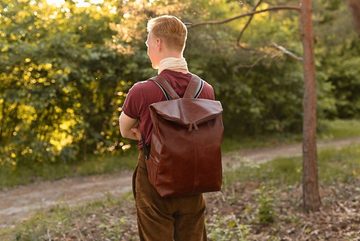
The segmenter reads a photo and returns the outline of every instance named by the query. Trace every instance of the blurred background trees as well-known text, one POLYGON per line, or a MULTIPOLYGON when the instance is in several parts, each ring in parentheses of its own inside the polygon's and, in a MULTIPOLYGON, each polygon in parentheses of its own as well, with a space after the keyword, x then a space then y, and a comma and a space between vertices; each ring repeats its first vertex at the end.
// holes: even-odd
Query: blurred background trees
MULTIPOLYGON (((118 117, 127 91, 134 82, 144 80, 156 74, 147 58, 145 44, 147 19, 162 14, 175 14, 188 24, 216 19, 224 19, 252 9, 256 1, 215 0, 155 1, 136 0, 118 1, 66 1, 56 5, 44 0, 0 0, 0 163, 14 165, 25 165, 34 162, 72 162, 86 159, 87 155, 122 152, 130 147, 128 141, 121 139, 118 126, 118 117)), ((274 133, 302 132, 302 105, 303 85, 302 64, 274 46, 281 46, 296 54, 301 55, 302 49, 299 32, 298 14, 285 11, 274 14, 270 12, 254 16, 251 26, 243 35, 239 46, 236 41, 247 18, 224 25, 189 29, 188 44, 185 54, 192 72, 198 74, 214 86, 217 98, 223 102, 226 136, 241 136, 274 133)), ((314 3, 315 46, 318 88, 319 119, 348 118, 360 118, 360 69, 360 45, 348 7, 343 0, 321 0, 314 3)), ((268 0, 264 6, 277 4, 282 1, 268 0)), ((295 4, 299 1, 288 1, 295 4)))

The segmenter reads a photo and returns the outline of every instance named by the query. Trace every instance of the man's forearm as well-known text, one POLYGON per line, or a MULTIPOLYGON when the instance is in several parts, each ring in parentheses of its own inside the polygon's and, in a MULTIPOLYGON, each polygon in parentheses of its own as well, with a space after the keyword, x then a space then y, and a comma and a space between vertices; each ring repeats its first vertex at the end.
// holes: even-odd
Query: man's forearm
POLYGON ((139 140, 141 139, 141 135, 139 129, 138 130, 138 125, 139 123, 137 119, 134 119, 129 117, 124 113, 122 112, 119 118, 119 124, 121 136, 125 138, 135 140, 139 140))
POLYGON ((121 132, 120 130, 122 137, 129 139, 136 140, 141 140, 141 134, 138 128, 134 127, 129 130, 124 130, 121 132))

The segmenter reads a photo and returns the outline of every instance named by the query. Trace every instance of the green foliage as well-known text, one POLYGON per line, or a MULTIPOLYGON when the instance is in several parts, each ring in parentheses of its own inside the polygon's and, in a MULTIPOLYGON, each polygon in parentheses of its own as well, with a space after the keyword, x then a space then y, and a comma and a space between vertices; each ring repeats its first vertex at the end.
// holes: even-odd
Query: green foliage
MULTIPOLYGON (((240 30, 245 24, 246 18, 235 21, 225 25, 213 25, 190 29, 189 45, 186 53, 191 62, 192 66, 214 85, 217 96, 224 105, 224 119, 227 135, 237 135, 267 133, 299 132, 302 128, 303 75, 301 62, 298 62, 272 47, 272 42, 280 45, 300 56, 302 52, 301 41, 299 33, 299 19, 297 13, 286 11, 274 12, 255 16, 250 26, 245 32, 241 42, 242 48, 236 47, 236 40, 240 30)), ((340 117, 345 118, 354 118, 360 113, 358 105, 358 92, 359 64, 358 60, 359 40, 351 25, 351 19, 346 4, 342 1, 320 1, 315 3, 314 17, 316 40, 316 60, 318 85, 318 107, 319 119, 340 117)), ((206 9, 204 15, 205 20, 224 19, 250 10, 255 1, 247 1, 240 5, 235 1, 227 1, 227 8, 223 7, 213 10, 214 5, 210 3, 203 5, 201 9, 206 9)), ((269 5, 276 5, 279 1, 270 1, 269 5)), ((268 4, 264 4, 259 7, 265 8, 268 4)), ((217 5, 222 5, 221 1, 217 1, 217 5)), ((205 21, 199 18, 198 22, 205 21)), ((298 2, 292 1, 290 5, 298 2)))
POLYGON ((274 208, 274 199, 272 196, 271 188, 265 186, 261 186, 259 190, 258 191, 258 198, 257 203, 258 201, 257 218, 260 224, 270 224, 274 222, 275 220, 275 216, 276 216, 274 208))
POLYGON ((2 11, 1 20, 1 32, 3 36, 1 48, 3 53, 0 59, 0 100, 1 110, 0 139, 1 145, 0 150, 1 164, 8 163, 15 165, 20 163, 49 162, 61 161, 68 162, 84 159, 88 153, 99 154, 126 146, 127 141, 119 141, 118 121, 119 109, 125 97, 125 92, 131 85, 126 70, 131 63, 125 61, 125 56, 120 55, 116 50, 109 45, 109 41, 116 32, 110 28, 110 24, 120 20, 115 18, 116 14, 104 4, 101 9, 94 5, 84 8, 76 7, 73 2, 67 2, 62 9, 47 5, 45 0, 40 4, 36 4, 32 1, 2 1, 1 7, 2 11))
POLYGON ((327 104, 332 101, 332 107, 328 108, 320 105, 320 109, 325 117, 336 118, 358 118, 360 113, 360 96, 357 94, 360 90, 360 79, 359 70, 360 60, 359 56, 360 52, 360 43, 359 38, 355 31, 350 13, 345 1, 337 0, 330 1, 322 0, 315 3, 315 11, 318 13, 315 18, 315 29, 317 36, 316 55, 317 59, 316 63, 318 74, 317 74, 319 82, 327 94, 327 104))
MULTIPOLYGON (((26 0, 20 1, 0 0, 0 165, 24 166, 45 162, 75 162, 88 159, 92 155, 121 152, 135 145, 119 136, 118 119, 126 93, 134 82, 143 80, 157 73, 151 69, 144 43, 146 35, 145 22, 151 17, 163 14, 175 14, 188 23, 227 18, 251 10, 257 1, 228 1, 224 0, 204 1, 156 1, 140 4, 136 1, 127 1, 120 4, 114 0, 79 8, 74 1, 67 1, 60 7, 51 6, 44 0, 26 0)), ((287 10, 256 15, 240 41, 242 47, 236 46, 237 36, 248 19, 244 18, 227 24, 189 28, 188 46, 185 52, 191 71, 199 75, 213 85, 218 99, 223 102, 226 135, 230 137, 237 136, 282 133, 300 133, 302 128, 303 77, 301 64, 274 47, 273 43, 280 45, 300 56, 302 51, 299 33, 298 15, 287 10)), ((323 0, 315 3, 316 50, 318 77, 319 118, 354 117, 360 114, 359 87, 359 40, 350 30, 350 18, 345 5, 339 0, 330 2, 323 0)), ((281 1, 272 0, 262 4, 260 8, 276 5, 281 1)))
MULTIPOLYGON (((268 13, 255 16, 251 25, 245 33, 241 43, 246 49, 235 46, 238 34, 246 19, 239 20, 227 25, 219 25, 190 29, 188 49, 184 53, 190 61, 190 65, 214 86, 217 97, 223 102, 225 130, 227 135, 253 134, 295 131, 301 130, 302 88, 303 84, 300 64, 270 46, 274 42, 281 44, 287 44, 298 52, 302 46, 296 34, 298 30, 298 18, 283 14, 279 15, 268 13)), ((247 5, 240 7, 230 3, 228 9, 214 13, 210 4, 204 8, 208 10, 205 19, 223 19, 235 15, 232 13, 248 11, 251 7, 247 5)))
POLYGON ((244 241, 248 240, 247 237, 250 231, 248 226, 241 224, 239 219, 233 214, 225 215, 213 214, 215 215, 211 215, 210 220, 207 221, 208 236, 210 240, 219 241, 244 241))

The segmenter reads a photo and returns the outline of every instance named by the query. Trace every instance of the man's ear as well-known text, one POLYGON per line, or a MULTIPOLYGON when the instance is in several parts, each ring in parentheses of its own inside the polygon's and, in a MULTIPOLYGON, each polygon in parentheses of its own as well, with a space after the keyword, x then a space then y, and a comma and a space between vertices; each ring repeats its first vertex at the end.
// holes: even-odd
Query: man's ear
POLYGON ((157 38, 156 41, 156 46, 159 52, 163 47, 163 41, 159 38, 157 38))

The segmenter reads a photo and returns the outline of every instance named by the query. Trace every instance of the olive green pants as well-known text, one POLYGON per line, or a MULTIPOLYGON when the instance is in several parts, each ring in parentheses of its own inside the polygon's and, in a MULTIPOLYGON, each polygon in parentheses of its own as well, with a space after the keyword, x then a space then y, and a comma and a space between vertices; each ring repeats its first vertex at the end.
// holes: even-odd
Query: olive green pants
POLYGON ((205 226, 205 202, 202 194, 188 197, 174 198, 162 198, 148 181, 144 155, 140 149, 138 160, 138 164, 133 176, 133 189, 137 213, 137 219, 139 235, 141 241, 207 241, 205 226))

